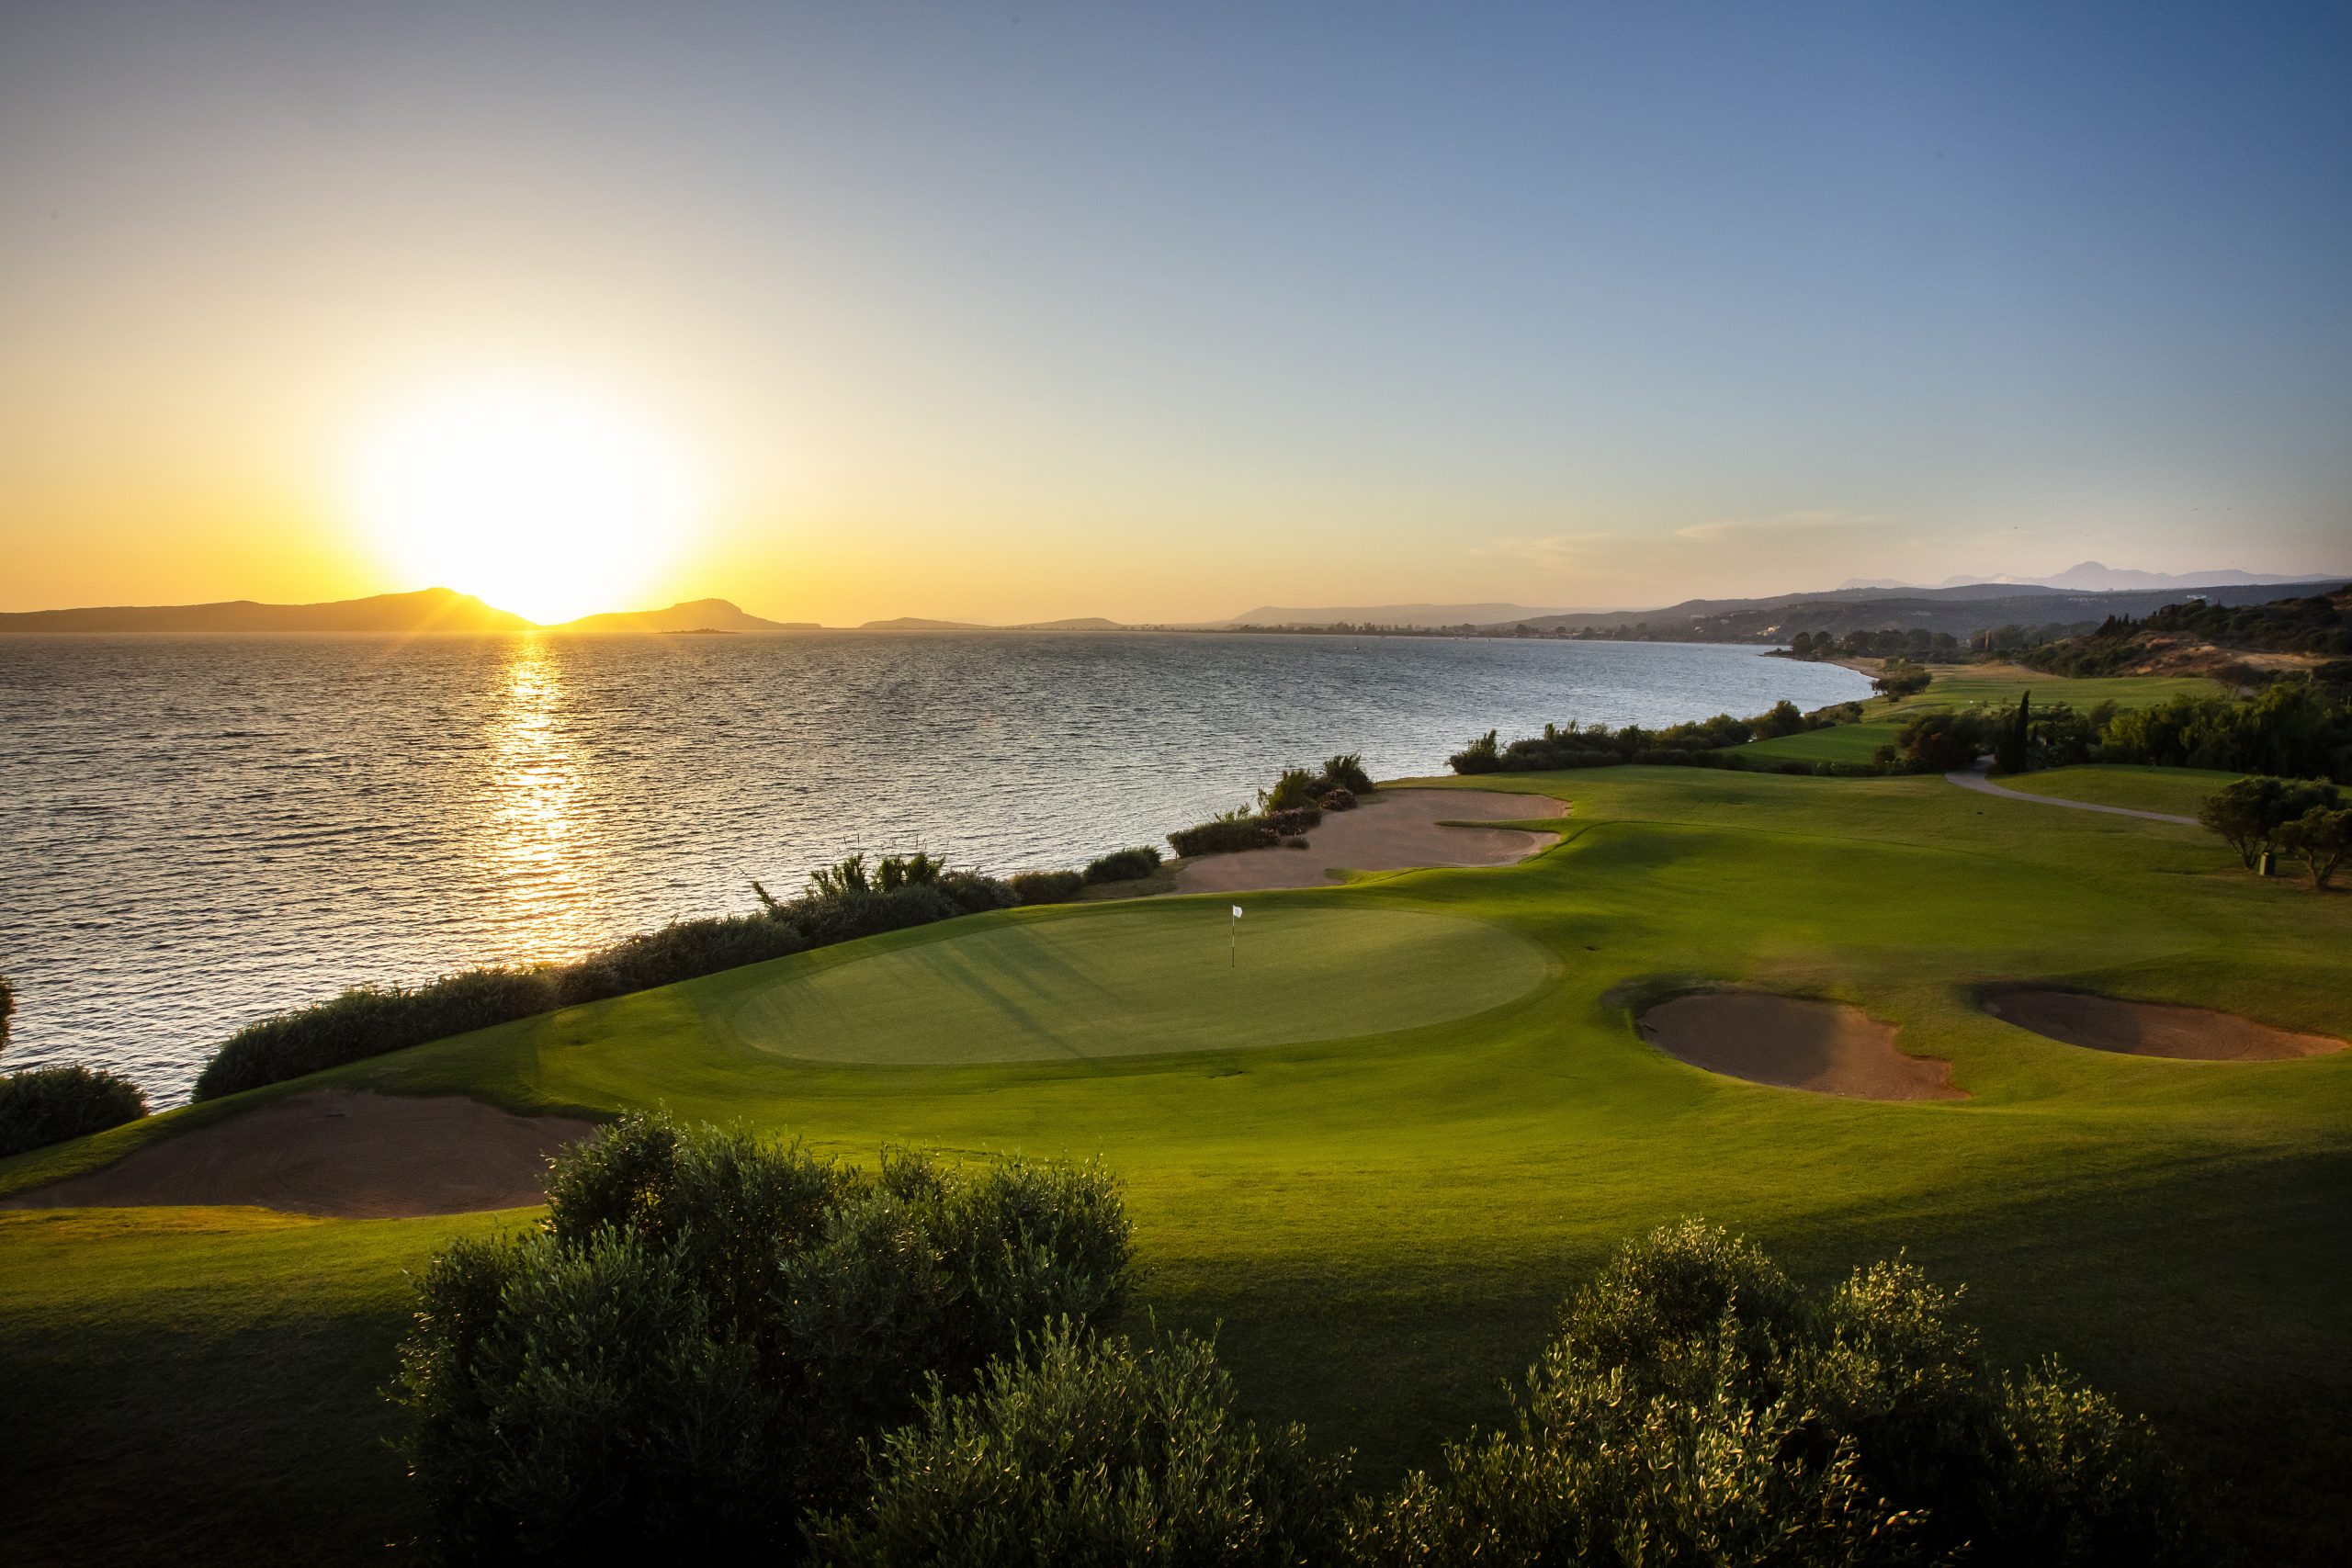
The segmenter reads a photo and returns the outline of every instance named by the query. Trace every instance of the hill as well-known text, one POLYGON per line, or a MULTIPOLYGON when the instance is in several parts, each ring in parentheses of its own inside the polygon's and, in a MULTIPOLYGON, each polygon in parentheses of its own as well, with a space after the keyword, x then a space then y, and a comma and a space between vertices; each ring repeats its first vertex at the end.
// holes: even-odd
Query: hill
POLYGON ((2219 674, 2290 671, 2314 667, 2325 660, 2352 659, 2352 586, 2329 593, 2278 599, 2255 604, 2227 605, 2210 602, 2167 604, 2138 621, 2120 615, 2089 633, 2032 651, 2021 660, 2038 670, 2070 675, 2219 674))
POLYGON ((218 635, 225 634, 474 635, 530 629, 534 623, 444 587, 415 592, 309 604, 272 604, 243 600, 188 605, 96 607, 0 614, 0 634, 53 633, 218 635))
POLYGON ((973 623, 966 623, 915 617, 899 617, 894 619, 867 621, 856 628, 860 630, 969 630, 1001 629, 973 623))
MULTIPOLYGON (((1955 575, 1934 586, 1944 588, 1970 586, 2022 587, 2037 586, 2073 592, 2108 592, 2130 590, 2163 590, 2199 587, 2281 585, 2311 581, 2310 575, 2254 573, 2235 569, 2219 569, 2200 572, 2172 574, 2131 569, 2115 569, 2095 560, 2086 560, 2058 573, 2042 577, 1955 575)), ((1849 580, 1842 588, 1906 589, 1928 586, 1888 580, 1849 580)))
MULTIPOLYGON (((1852 631, 1919 630, 1964 637, 1988 628, 2011 626, 2090 629, 2111 616, 2145 616, 2192 594, 2213 605, 2238 606, 2278 599, 2279 586, 2267 584, 2211 584, 2194 587, 2080 592, 2027 585, 1965 584, 1951 588, 1898 592, 1850 589, 1814 594, 1789 594, 1746 600, 1692 600, 1660 610, 1548 616, 1520 623, 1533 631, 1668 640, 1725 641, 1786 640, 1802 632, 1839 637, 1852 631)), ((2288 586, 2325 593, 2343 585, 2341 579, 2288 586)))
POLYGON ((782 623, 750 615, 725 599, 708 598, 677 604, 662 610, 608 613, 580 617, 549 629, 578 633, 679 633, 697 631, 773 631, 821 629, 813 622, 782 623))
POLYGON ((1123 624, 1100 616, 1069 618, 1051 621, 1024 624, 1005 629, 1023 630, 1115 630, 1125 629, 1123 624))

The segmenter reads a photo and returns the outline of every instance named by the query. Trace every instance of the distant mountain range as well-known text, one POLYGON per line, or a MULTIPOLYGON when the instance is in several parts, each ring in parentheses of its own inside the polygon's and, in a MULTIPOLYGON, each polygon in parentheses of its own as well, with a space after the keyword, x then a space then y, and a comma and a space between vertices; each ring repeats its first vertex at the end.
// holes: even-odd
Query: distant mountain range
POLYGON ((1991 626, 2093 626, 2111 615, 2138 617, 2192 597, 2216 605, 2235 606, 2330 592, 2352 580, 2348 575, 2317 580, 2195 584, 2162 589, 2075 592, 2041 585, 1978 583, 1935 589, 1846 588, 1825 593, 1794 593, 1748 599, 1694 600, 1657 610, 1552 615, 1518 623, 1536 631, 1623 633, 1700 641, 1788 640, 1801 631, 1840 636, 1854 630, 1919 629, 1964 637, 1991 626))
MULTIPOLYGON (((1351 626, 1425 630, 1473 626, 1484 629, 1617 633, 1724 640, 1788 638, 1796 633, 1919 627, 1963 635, 1990 626, 2094 624, 2110 615, 2139 616, 2189 597, 2230 607, 2328 592, 2352 579, 2352 574, 2300 580, 2230 570, 2184 576, 2127 570, 2086 562, 2047 580, 1966 579, 1929 588, 1852 579, 1835 591, 1737 599, 1698 599, 1648 610, 1546 610, 1508 603, 1412 604, 1307 607, 1263 605, 1229 618, 1174 629, 1207 630, 1351 626)), ((707 598, 650 610, 599 614, 546 627, 447 588, 295 606, 241 601, 175 606, 123 606, 0 613, 0 633, 469 635, 521 631, 671 635, 820 630, 815 622, 776 622, 749 614, 725 599, 707 598)), ((1097 615, 1001 626, 912 616, 865 622, 858 631, 1112 631, 1136 629, 1097 615)))
POLYGON ((411 636, 446 634, 475 635, 531 629, 533 623, 448 589, 435 588, 414 592, 379 595, 345 601, 294 605, 237 601, 179 606, 116 606, 0 614, 0 633, 153 633, 192 635, 279 633, 411 636))
MULTIPOLYGON (((1949 577, 1933 587, 1944 589, 1973 586, 2041 587, 2078 592, 2105 592, 2177 588, 2286 584, 2312 581, 2309 576, 2256 574, 2230 568, 2182 575, 2109 567, 2090 559, 2050 577, 2031 578, 2005 575, 1949 577)), ((1891 580, 1849 579, 1839 586, 1841 590, 1893 590, 1923 588, 1928 586, 1891 580)))
POLYGON ((560 624, 548 629, 579 633, 686 633, 706 631, 734 632, 822 629, 814 622, 775 622, 746 613, 728 600, 711 598, 681 603, 661 610, 599 614, 560 624))

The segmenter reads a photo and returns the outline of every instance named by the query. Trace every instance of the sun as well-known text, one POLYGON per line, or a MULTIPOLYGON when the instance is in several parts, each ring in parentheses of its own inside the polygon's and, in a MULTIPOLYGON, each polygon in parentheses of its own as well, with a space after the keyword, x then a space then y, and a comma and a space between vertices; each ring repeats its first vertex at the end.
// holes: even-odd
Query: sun
POLYGON ((595 612, 642 608, 648 585, 680 554, 695 509, 694 487, 677 449, 652 423, 624 406, 574 387, 518 380, 482 380, 420 398, 375 425, 358 445, 351 468, 352 502, 357 522, 388 565, 412 586, 447 585, 542 624, 595 612))

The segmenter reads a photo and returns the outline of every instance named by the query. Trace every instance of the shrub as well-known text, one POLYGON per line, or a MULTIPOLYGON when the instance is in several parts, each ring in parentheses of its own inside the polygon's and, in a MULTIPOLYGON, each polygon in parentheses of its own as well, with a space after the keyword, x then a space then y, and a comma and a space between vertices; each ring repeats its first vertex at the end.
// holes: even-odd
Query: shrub
POLYGON ((935 884, 945 869, 943 863, 926 853, 919 852, 910 855, 886 857, 877 867, 877 886, 880 891, 890 892, 906 886, 928 886, 935 884))
POLYGON ((1760 739, 1774 739, 1803 733, 1809 728, 1805 716, 1792 701, 1782 699, 1767 713, 1752 722, 1755 735, 1760 739))
POLYGON ((1933 712, 1912 716, 1897 734, 1902 767, 1914 773, 1950 772, 1969 767, 1988 744, 1986 727, 1981 716, 1970 712, 1933 712))
POLYGON ((908 884, 888 892, 871 891, 806 897, 788 906, 790 922, 801 932, 809 947, 820 947, 954 918, 965 912, 948 895, 934 886, 908 884))
POLYGON ((968 1394, 933 1388, 911 1425, 885 1436, 876 1453, 872 1497, 856 1514, 829 1519, 813 1532, 822 1560, 869 1568, 954 1563, 959 1568, 1028 1568, 1036 1563, 1156 1564, 1162 1568, 1278 1568, 1331 1560, 1344 1462, 1316 1460, 1297 1426, 1264 1436, 1237 1412, 1234 1388, 1206 1342, 1178 1337, 1136 1348, 1123 1340, 1091 1341, 1063 1324, 1044 1331, 1021 1359, 993 1361, 968 1394))
POLYGON ((567 1006, 628 994, 800 952, 809 944, 797 925, 760 914, 674 922, 658 931, 630 937, 556 971, 555 1003, 567 1006))
POLYGON ((1170 833, 1166 838, 1178 855, 1183 857, 1247 851, 1271 846, 1277 836, 1261 818, 1238 813, 1170 833))
POLYGON ((817 897, 831 897, 874 891, 864 854, 857 852, 828 867, 820 867, 811 872, 808 877, 808 895, 817 897))
POLYGON ((1358 805, 1357 794, 1346 786, 1335 786, 1325 794, 1317 803, 1321 810, 1328 812, 1342 811, 1354 809, 1358 805))
POLYGON ((977 913, 1012 906, 1019 901, 1010 886, 1001 880, 985 875, 976 871, 946 872, 938 878, 936 887, 964 913, 977 913))
POLYGON ((1322 813, 1318 807, 1311 805, 1267 812, 1262 818, 1268 830, 1282 838, 1303 835, 1319 824, 1322 813))
POLYGON ((73 1065, 28 1070, 0 1077, 0 1157, 98 1132, 146 1116, 149 1108, 139 1086, 113 1073, 73 1065))
POLYGON ((1449 766, 1456 774, 1474 774, 1500 771, 1502 767, 1498 742, 1498 731, 1491 729, 1449 758, 1449 766))
POLYGON ((1283 770, 1272 788, 1260 791, 1258 800, 1262 814, 1271 815, 1294 808, 1311 807, 1321 790, 1321 782, 1317 775, 1304 769, 1293 768, 1283 770))
POLYGON ((1143 879, 1152 874, 1162 863, 1162 856, 1157 848, 1146 845, 1114 852, 1096 859, 1085 868, 1083 878, 1086 883, 1094 884, 1143 879))
POLYGON ((1348 753, 1329 758, 1323 765, 1322 779, 1326 794, 1334 789, 1343 789, 1357 796, 1374 792, 1374 782, 1363 765, 1360 753, 1348 753))
POLYGON ((1087 1325, 1119 1308, 1128 1269, 1129 1231, 1116 1192, 1099 1169, 1004 1162, 969 1174, 900 1154, 872 1176, 716 1129, 681 1130, 662 1118, 630 1117, 558 1164, 546 1222, 523 1238, 458 1240, 426 1269, 391 1397, 411 1417, 400 1446, 430 1511, 441 1554, 457 1562, 607 1560, 628 1553, 759 1551, 792 1555, 804 1510, 844 1504, 857 1482, 861 1444, 911 1413, 928 1378, 961 1390, 984 1362, 1058 1318, 1087 1325))
POLYGON ((1009 881, 1018 904, 1037 905, 1067 902, 1078 897, 1087 885, 1088 878, 1080 873, 1069 871, 1037 871, 1016 874, 1009 881))
POLYGON ((2057 1372, 1996 1385, 1983 1371, 1973 1333, 1952 1317, 1953 1298, 1900 1259, 1858 1270, 1822 1303, 1809 1303, 1758 1249, 1723 1232, 1689 1221, 1633 1244, 1568 1305, 1560 1333, 1532 1370, 1511 1428, 1452 1447, 1437 1474, 1415 1473, 1392 1497, 1359 1508, 1350 1527, 1355 1559, 1367 1563, 1672 1562, 1858 1565, 1953 1559, 2018 1564, 2170 1563, 2191 1560, 2177 1517, 2177 1485, 2143 1425, 2057 1372))
POLYGON ((1880 674, 1872 680, 1872 686, 1891 702, 1926 691, 1932 682, 1931 673, 1919 665, 1894 658, 1884 664, 1880 674))
POLYGON ((485 968, 458 973, 417 987, 353 987, 328 1002, 267 1018, 237 1032, 219 1050, 198 1077, 191 1097, 199 1101, 312 1073, 358 1059, 502 1023, 558 1006, 556 980, 547 970, 485 968))
POLYGON ((0 1052, 4 1052, 8 1042, 15 1008, 15 994, 13 984, 4 976, 0 976, 0 1052))

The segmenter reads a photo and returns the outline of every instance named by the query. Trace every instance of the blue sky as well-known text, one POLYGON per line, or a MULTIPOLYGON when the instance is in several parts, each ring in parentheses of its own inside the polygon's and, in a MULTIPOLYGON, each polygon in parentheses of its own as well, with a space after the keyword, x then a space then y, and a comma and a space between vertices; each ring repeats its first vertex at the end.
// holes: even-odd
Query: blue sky
POLYGON ((14 6, 0 25, 0 536, 39 561, 6 594, 26 604, 107 599, 128 558, 202 596, 386 586, 340 529, 333 455, 403 389, 517 366, 593 382, 674 433, 707 479, 708 513, 659 588, 724 593, 776 615, 1207 615, 1257 603, 1470 598, 1595 605, 1827 585, 1844 577, 2052 571, 2088 556, 2155 570, 2352 568, 2352 6, 14 6))

